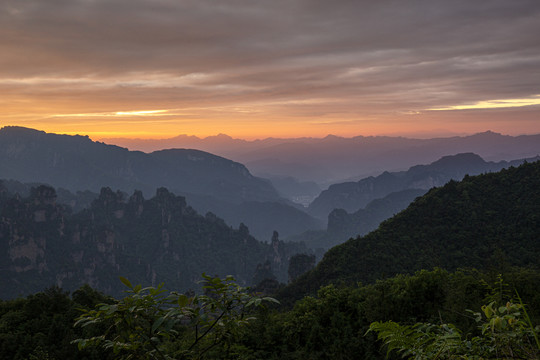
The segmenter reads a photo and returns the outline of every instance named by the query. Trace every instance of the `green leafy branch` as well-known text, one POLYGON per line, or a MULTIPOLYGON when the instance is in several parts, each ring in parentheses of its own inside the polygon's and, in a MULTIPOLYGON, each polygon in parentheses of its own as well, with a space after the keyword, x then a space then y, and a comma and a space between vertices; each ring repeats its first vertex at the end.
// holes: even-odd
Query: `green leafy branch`
POLYGON ((229 346, 231 341, 254 318, 251 314, 254 308, 262 306, 266 302, 277 302, 274 298, 253 296, 237 284, 232 276, 228 276, 223 279, 203 274, 203 284, 204 294, 192 296, 175 292, 166 293, 162 286, 144 288, 140 285, 133 286, 126 278, 120 277, 121 282, 128 287, 127 296, 113 304, 99 304, 96 309, 84 311, 74 325, 84 327, 100 324, 106 324, 106 331, 98 336, 74 340, 80 349, 91 346, 100 346, 112 350, 119 359, 201 359, 210 350, 218 345, 229 346))

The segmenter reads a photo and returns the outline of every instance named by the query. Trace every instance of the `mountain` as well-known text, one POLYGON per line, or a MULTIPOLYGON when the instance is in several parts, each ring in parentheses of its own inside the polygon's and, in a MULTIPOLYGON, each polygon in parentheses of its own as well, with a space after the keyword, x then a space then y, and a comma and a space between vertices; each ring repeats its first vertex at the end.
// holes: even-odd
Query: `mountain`
POLYGON ((243 165, 224 158, 197 150, 175 149, 158 151, 148 154, 92 141, 87 137, 50 134, 40 131, 16 127, 5 127, 0 130, 0 173, 3 178, 10 178, 25 182, 39 182, 48 183, 71 190, 84 190, 99 191, 104 186, 121 189, 130 192, 137 190, 149 193, 162 186, 178 192, 209 195, 227 201, 240 202, 244 200, 256 201, 277 200, 278 196, 276 191, 268 182, 251 175, 243 165))
POLYGON ((253 174, 266 177, 273 176, 287 177, 291 176, 301 181, 314 181, 321 186, 327 186, 332 183, 342 182, 346 179, 357 180, 386 171, 401 171, 417 164, 431 163, 445 155, 468 152, 475 153, 489 161, 497 161, 533 157, 540 154, 540 134, 533 135, 509 136, 489 131, 468 136, 457 136, 445 138, 422 139, 382 136, 358 136, 347 138, 330 135, 324 138, 265 139, 249 141, 232 138, 223 134, 216 136, 204 138, 182 135, 171 139, 157 140, 101 139, 106 142, 122 145, 134 150, 151 151, 168 148, 192 148, 211 152, 245 164, 253 174))
POLYGON ((343 209, 348 212, 354 212, 364 207, 373 200, 382 198, 392 193, 410 189, 421 189, 426 191, 435 186, 442 186, 450 180, 460 180, 466 175, 476 175, 481 173, 498 171, 509 166, 522 164, 523 160, 492 162, 486 162, 478 155, 471 153, 463 153, 451 156, 445 156, 428 165, 417 165, 410 168, 406 171, 394 172, 384 172, 380 175, 375 177, 371 176, 356 182, 348 182, 331 185, 328 189, 323 191, 309 206, 308 213, 317 218, 324 219, 335 209, 343 209))
POLYGON ((381 224, 379 228, 365 236, 352 239, 329 250, 315 269, 307 273, 282 291, 281 297, 287 299, 295 299, 315 291, 322 285, 335 282, 355 283, 360 281, 364 283, 401 273, 411 273, 417 270, 439 267, 450 270, 465 267, 484 269, 491 267, 498 268, 502 266, 529 266, 539 269, 540 263, 540 160, 500 171, 476 176, 466 176, 461 182, 451 181, 442 187, 432 189, 425 195, 417 199, 405 210, 381 224))
POLYGON ((164 281, 168 287, 184 291, 198 288, 197 282, 203 272, 213 275, 234 275, 242 285, 251 285, 259 265, 268 262, 271 271, 282 283, 287 281, 288 260, 293 254, 309 252, 302 244, 284 243, 276 235, 271 243, 260 242, 251 236, 247 227, 242 223, 238 229, 232 228, 214 214, 200 215, 188 205, 183 197, 175 195, 164 188, 159 188, 153 198, 145 200, 141 191, 136 191, 130 196, 104 188, 88 208, 74 214, 69 207, 57 203, 55 189, 42 185, 31 189, 30 195, 25 198, 10 194, 0 182, 0 264, 0 286, 3 290, 2 297, 9 298, 40 291, 51 285, 57 285, 67 290, 74 290, 86 283, 104 292, 117 296, 121 295, 118 277, 123 276, 135 283, 156 285, 164 281))
MULTIPOLYGON (((69 206, 73 212, 78 212, 90 206, 93 201, 99 197, 99 193, 92 192, 88 190, 82 191, 72 192, 63 188, 58 188, 56 191, 56 203, 63 204, 69 206)), ((33 191, 32 189, 45 184, 41 183, 24 183, 14 180, 0 180, 1 186, 7 194, 17 194, 21 197, 29 197, 33 191)))
POLYGON ((269 174, 265 177, 263 173, 262 176, 269 179, 280 195, 298 204, 300 204, 306 207, 321 193, 321 189, 314 181, 300 181, 292 177, 276 177, 269 174))
POLYGON ((376 229, 385 220, 393 216, 406 208, 416 198, 426 193, 426 191, 421 189, 408 189, 392 193, 380 199, 376 199, 367 204, 365 208, 360 209, 353 213, 348 213, 343 209, 334 209, 328 216, 328 224, 326 230, 310 230, 300 234, 291 236, 286 239, 287 241, 300 242, 304 243, 310 248, 316 250, 317 255, 321 255, 327 250, 332 247, 340 244, 351 238, 361 235, 364 235, 376 229))
POLYGON ((376 229, 381 222, 393 216, 408 207, 411 202, 418 197, 424 195, 426 191, 422 189, 407 189, 400 191, 391 193, 383 198, 374 200, 367 204, 365 208, 360 209, 355 212, 350 214, 342 209, 336 209, 331 212, 328 217, 328 221, 327 232, 335 238, 339 237, 343 240, 360 235, 364 235, 376 229))
MULTIPOLYGON (((103 186, 121 190, 128 193, 139 190, 146 194, 153 194, 158 187, 165 187, 177 194, 182 195, 199 211, 203 213, 210 211, 236 221, 240 218, 233 210, 246 202, 273 203, 284 212, 299 216, 297 224, 304 224, 321 228, 322 224, 312 218, 306 223, 306 214, 295 210, 293 204, 280 197, 269 181, 253 176, 244 165, 203 151, 186 149, 173 149, 156 151, 149 154, 93 141, 84 136, 74 136, 51 134, 31 129, 18 127, 5 127, 0 130, 0 178, 33 183, 44 183, 73 192, 84 191, 99 192, 103 186)), ((305 231, 311 227, 290 226, 290 220, 273 219, 265 206, 255 207, 250 205, 252 223, 244 221, 256 236, 265 239, 271 237, 272 231, 262 230, 257 224, 263 219, 274 225, 274 229, 286 236, 298 230, 305 231)), ((240 222, 230 223, 236 227, 240 222)))

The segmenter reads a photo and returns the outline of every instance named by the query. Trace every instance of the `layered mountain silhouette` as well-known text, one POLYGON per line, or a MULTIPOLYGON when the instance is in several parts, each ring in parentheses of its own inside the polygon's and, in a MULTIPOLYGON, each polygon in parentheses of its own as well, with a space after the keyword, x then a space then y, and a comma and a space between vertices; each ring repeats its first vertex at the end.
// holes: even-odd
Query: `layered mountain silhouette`
POLYGON ((146 195, 154 193, 157 188, 164 187, 177 194, 182 195, 200 212, 211 211, 222 217, 232 225, 237 226, 242 219, 241 215, 248 207, 251 220, 245 221, 254 235, 262 239, 270 239, 274 229, 285 235, 309 229, 322 227, 321 223, 295 208, 293 204, 280 197, 269 181, 253 176, 244 165, 203 151, 184 149, 173 149, 157 151, 149 154, 93 141, 84 136, 58 135, 21 127, 5 127, 0 130, 0 178, 17 180, 22 182, 43 183, 75 192, 87 190, 97 192, 104 186, 130 193, 138 189, 146 195), (281 212, 289 214, 286 222, 272 216, 276 208, 280 208, 281 212), (261 218, 273 226, 272 231, 260 228, 261 218))
POLYGON ((120 296, 122 292, 118 277, 123 276, 136 283, 154 286, 164 281, 169 288, 185 291, 199 288, 197 283, 203 272, 218 276, 234 275, 242 285, 251 285, 259 264, 268 263, 273 275, 283 282, 287 281, 288 258, 297 253, 306 253, 307 249, 302 244, 284 243, 275 236, 272 243, 262 243, 251 236, 247 227, 242 223, 238 229, 232 228, 214 214, 200 215, 188 205, 183 197, 175 195, 164 188, 159 188, 153 198, 146 200, 140 191, 136 191, 130 196, 104 187, 89 208, 73 214, 69 207, 56 202, 57 195, 54 188, 42 185, 32 188, 28 197, 12 194, 0 182, 0 286, 3 290, 2 298, 10 298, 37 292, 55 284, 67 290, 74 290, 86 283, 109 294, 120 296))
POLYGON ((462 267, 473 267, 479 269, 493 268, 500 272, 504 266, 520 265, 540 268, 540 248, 540 160, 493 173, 465 177, 461 182, 451 181, 442 187, 432 189, 425 195, 417 199, 405 210, 381 224, 379 228, 365 236, 350 240, 329 250, 315 269, 302 276, 283 291, 281 297, 288 301, 314 292, 322 285, 337 282, 343 283, 370 282, 399 273, 411 273, 417 270, 438 267, 453 270, 462 267))
MULTIPOLYGON (((433 187, 443 185, 451 180, 461 180, 464 176, 496 171, 511 166, 517 166, 528 160, 521 159, 511 161, 487 162, 477 155, 469 153, 446 156, 431 164, 411 167, 408 171, 391 173, 386 172, 377 177, 369 177, 358 182, 354 182, 334 185, 322 193, 310 206, 310 211, 323 209, 322 214, 329 210, 327 229, 315 231, 311 230, 288 238, 291 241, 299 241, 303 242, 312 249, 318 249, 318 254, 322 253, 330 248, 358 235, 365 235, 376 229, 380 223, 405 209, 410 203, 433 187), (370 200, 365 206, 355 211, 349 211, 370 200)), ((527 161, 539 160, 537 156, 527 161)))
MULTIPOLYGON (((479 155, 471 153, 462 153, 455 155, 445 156, 428 165, 417 165, 410 168, 406 171, 394 172, 384 172, 380 175, 367 177, 356 182, 348 182, 331 185, 328 189, 323 191, 309 206, 308 211, 311 215, 325 220, 334 209, 342 209, 348 212, 357 212, 373 200, 383 198, 391 194, 410 189, 417 189, 426 191, 433 187, 441 186, 451 180, 460 180, 466 175, 475 175, 487 172, 495 172, 507 167, 521 164, 524 160, 489 162, 484 161, 479 155)), ((406 192, 400 197, 406 197, 410 203, 420 193, 416 192, 406 192)), ((342 213, 331 215, 329 219, 343 218, 342 213)), ((351 220, 344 220, 340 222, 344 224, 351 220)))
POLYGON ((353 213, 349 213, 343 209, 334 209, 328 216, 328 224, 326 230, 312 230, 296 235, 288 237, 288 241, 302 242, 311 248, 316 250, 318 256, 332 247, 342 243, 349 239, 360 235, 364 235, 376 229, 385 220, 393 216, 408 207, 411 202, 418 197, 426 193, 426 190, 420 189, 407 189, 400 191, 391 193, 383 198, 373 200, 364 207, 353 213))
POLYGON ((99 192, 104 185, 130 192, 140 190, 147 194, 152 194, 156 188, 163 186, 177 192, 209 195, 218 199, 239 203, 244 200, 255 201, 273 201, 279 199, 277 192, 268 182, 251 175, 244 165, 202 151, 185 149, 175 149, 158 151, 148 154, 92 141, 88 137, 51 134, 31 129, 15 127, 4 127, 0 132, 0 171, 3 178, 10 178, 25 182, 40 182, 47 183, 70 190, 89 190, 99 192))
POLYGON ((332 183, 341 182, 347 179, 357 180, 386 171, 401 171, 417 164, 424 164, 433 162, 445 155, 469 152, 474 153, 489 161, 497 161, 533 157, 540 154, 540 135, 509 136, 488 131, 468 136, 457 136, 445 138, 422 139, 382 136, 358 136, 347 138, 330 135, 324 138, 268 139, 250 141, 235 139, 222 134, 205 138, 182 135, 170 139, 154 140, 104 139, 107 143, 113 143, 148 152, 166 148, 192 148, 212 152, 245 164, 253 174, 266 177, 293 177, 301 181, 314 181, 325 187, 332 183))

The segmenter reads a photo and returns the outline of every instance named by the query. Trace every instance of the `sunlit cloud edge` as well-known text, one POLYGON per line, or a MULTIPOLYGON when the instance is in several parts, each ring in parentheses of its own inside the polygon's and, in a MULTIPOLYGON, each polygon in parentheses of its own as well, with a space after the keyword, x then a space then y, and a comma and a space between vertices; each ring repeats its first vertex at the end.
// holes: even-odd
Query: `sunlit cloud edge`
POLYGON ((173 115, 177 114, 170 114, 168 110, 135 110, 133 111, 122 111, 114 112, 92 113, 86 113, 64 114, 54 114, 53 117, 113 117, 136 116, 152 116, 173 115))
POLYGON ((504 99, 481 101, 471 104, 457 105, 445 107, 437 108, 432 108, 426 110, 430 111, 439 111, 462 110, 487 109, 501 108, 520 107, 529 106, 540 105, 540 94, 538 95, 534 95, 534 98, 526 98, 504 99))

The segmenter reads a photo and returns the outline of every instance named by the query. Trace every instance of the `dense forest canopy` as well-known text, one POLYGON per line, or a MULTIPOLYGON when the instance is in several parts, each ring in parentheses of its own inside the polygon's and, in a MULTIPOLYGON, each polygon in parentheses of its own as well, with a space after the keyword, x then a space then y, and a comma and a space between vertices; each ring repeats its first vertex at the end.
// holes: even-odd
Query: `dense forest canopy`
MULTIPOLYGON (((330 285, 320 288, 315 296, 308 296, 297 302, 289 311, 282 306, 264 307, 247 313, 251 320, 234 329, 234 335, 217 344, 199 357, 183 357, 191 359, 281 359, 285 360, 304 359, 366 359, 381 360, 386 358, 386 351, 373 333, 366 334, 372 323, 392 320, 408 326, 420 322, 436 324, 453 323, 466 338, 482 335, 475 318, 467 309, 480 313, 482 306, 493 302, 504 305, 509 301, 517 302, 516 291, 524 302, 532 323, 540 324, 540 272, 531 269, 507 268, 501 277, 496 271, 461 270, 454 272, 437 269, 430 271, 423 270, 411 275, 400 275, 367 285, 343 286, 330 285)), ((125 288, 118 280, 118 285, 132 293, 125 293, 123 300, 115 300, 85 286, 70 294, 58 288, 51 288, 24 298, 0 301, 0 359, 12 360, 35 359, 117 359, 130 354, 133 347, 115 354, 111 348, 86 346, 80 351, 74 340, 105 336, 111 339, 118 335, 126 336, 129 327, 110 328, 110 320, 128 310, 126 303, 155 320, 169 307, 154 308, 154 301, 165 304, 157 295, 150 295, 139 287, 125 288), (104 316, 103 321, 83 327, 74 325, 80 316, 104 316)), ((170 355, 189 345, 195 335, 186 328, 178 328, 180 337, 177 345, 162 338, 159 343, 166 355, 170 355)), ((176 305, 169 309, 180 309, 188 305, 191 296, 176 293, 176 305)), ((148 330, 168 332, 166 320, 161 320, 154 329, 150 324, 148 330)), ((139 331, 132 335, 144 342, 139 331)), ((257 296, 242 293, 250 299, 257 299, 257 296)), ((220 289, 220 281, 214 280, 214 286, 220 289)))
POLYGON ((415 200, 407 209, 381 224, 379 228, 365 236, 350 240, 329 250, 317 267, 284 289, 281 295, 282 299, 298 299, 308 294, 313 294, 320 286, 335 282, 355 283, 359 281, 370 282, 400 273, 410 273, 418 270, 439 267, 451 270, 463 267, 486 268, 492 266, 510 265, 539 267, 540 249, 540 161, 492 173, 465 177, 462 182, 451 181, 442 187, 433 189, 424 196, 415 200))

